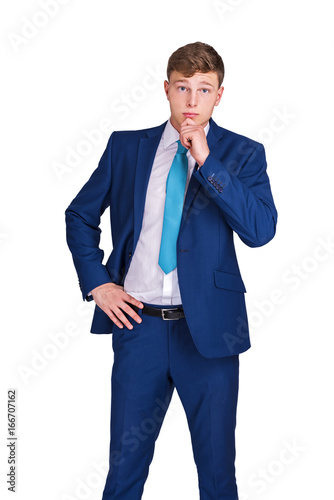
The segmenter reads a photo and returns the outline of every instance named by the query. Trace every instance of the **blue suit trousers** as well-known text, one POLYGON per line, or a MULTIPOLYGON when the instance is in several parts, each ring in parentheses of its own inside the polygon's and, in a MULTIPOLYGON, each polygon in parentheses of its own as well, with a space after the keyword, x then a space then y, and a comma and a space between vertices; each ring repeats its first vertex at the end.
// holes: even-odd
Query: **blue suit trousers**
POLYGON ((110 466, 101 500, 141 500, 154 452, 155 444, 175 387, 184 408, 190 432, 194 459, 197 467, 200 500, 237 500, 238 496, 235 475, 235 434, 239 371, 239 356, 235 355, 217 358, 206 358, 199 353, 193 341, 185 318, 177 320, 166 320, 144 314, 139 310, 142 320, 140 325, 130 318, 134 330, 114 327, 112 338, 114 361, 112 369, 111 388, 110 466))

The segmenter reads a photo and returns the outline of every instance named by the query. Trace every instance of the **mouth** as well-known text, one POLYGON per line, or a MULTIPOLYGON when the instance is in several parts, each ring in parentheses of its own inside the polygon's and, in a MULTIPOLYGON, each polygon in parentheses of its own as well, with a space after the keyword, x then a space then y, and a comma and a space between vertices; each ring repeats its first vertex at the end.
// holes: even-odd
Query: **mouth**
POLYGON ((194 118, 199 115, 196 113, 183 113, 183 115, 187 118, 194 118))

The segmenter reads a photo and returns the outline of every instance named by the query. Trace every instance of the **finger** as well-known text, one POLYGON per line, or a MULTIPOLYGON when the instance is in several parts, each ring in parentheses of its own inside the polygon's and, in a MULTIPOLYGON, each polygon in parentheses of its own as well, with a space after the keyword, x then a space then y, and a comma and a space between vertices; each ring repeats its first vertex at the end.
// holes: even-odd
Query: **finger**
POLYGON ((204 128, 203 126, 196 123, 189 119, 185 120, 187 121, 182 122, 180 129, 181 131, 186 130, 201 131, 203 130, 204 132, 204 128))
POLYGON ((125 292, 124 293, 125 297, 124 299, 125 301, 130 303, 142 309, 144 306, 144 304, 125 292))
POLYGON ((182 145, 188 149, 190 149, 192 145, 191 138, 186 137, 187 134, 181 134, 180 137, 180 141, 182 145))
POLYGON ((181 125, 181 129, 180 127, 181 132, 187 130, 198 130, 200 126, 196 124, 184 124, 186 125, 181 125))
POLYGON ((199 129, 197 125, 197 127, 191 126, 186 126, 188 127, 181 128, 180 131, 180 136, 183 135, 196 135, 201 134, 203 130, 199 129))
POLYGON ((187 127, 185 128, 180 130, 180 136, 181 136, 188 138, 189 136, 190 140, 195 134, 198 134, 198 129, 193 127, 187 127))
POLYGON ((183 129, 180 130, 180 136, 199 136, 200 138, 203 134, 205 135, 204 129, 199 128, 198 126, 196 127, 190 127, 188 126, 183 129))
POLYGON ((120 322, 116 315, 110 310, 111 311, 105 311, 106 313, 109 317, 116 325, 117 327, 122 328, 123 328, 124 325, 120 322))
POLYGON ((134 319, 137 323, 141 323, 142 322, 142 318, 137 314, 131 306, 125 303, 124 302, 124 306, 122 307, 125 312, 134 319))
POLYGON ((123 313, 122 310, 117 307, 116 310, 113 311, 116 316, 117 316, 118 320, 122 322, 124 326, 131 330, 133 329, 133 326, 123 313))
POLYGON ((180 131, 180 138, 190 137, 190 136, 194 134, 194 129, 190 128, 189 129, 188 127, 180 131))

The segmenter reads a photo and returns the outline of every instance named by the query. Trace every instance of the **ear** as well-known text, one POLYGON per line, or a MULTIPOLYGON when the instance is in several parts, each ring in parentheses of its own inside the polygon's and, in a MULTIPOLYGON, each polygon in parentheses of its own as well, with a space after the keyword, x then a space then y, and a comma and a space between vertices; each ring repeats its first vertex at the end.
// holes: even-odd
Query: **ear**
POLYGON ((165 93, 167 97, 167 98, 169 101, 168 97, 169 83, 166 79, 164 82, 164 87, 165 93))
POLYGON ((215 104, 215 106, 219 106, 217 105, 219 104, 222 97, 223 91, 224 91, 224 87, 222 86, 218 89, 217 98, 215 104))

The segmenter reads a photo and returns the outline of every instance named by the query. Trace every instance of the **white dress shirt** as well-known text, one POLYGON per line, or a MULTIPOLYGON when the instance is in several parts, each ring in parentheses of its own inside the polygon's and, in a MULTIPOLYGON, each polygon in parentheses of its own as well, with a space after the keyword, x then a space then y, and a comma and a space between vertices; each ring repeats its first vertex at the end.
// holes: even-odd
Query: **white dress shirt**
MULTIPOLYGON (((177 151, 177 140, 179 140, 179 133, 168 120, 157 149, 148 184, 141 231, 134 254, 124 281, 124 291, 138 300, 149 304, 172 305, 178 305, 182 303, 180 293, 176 268, 166 275, 158 264, 162 231, 166 192, 166 183, 168 174, 175 155, 177 151)), ((185 190, 185 196, 196 162, 188 150, 187 154, 188 162, 188 172, 185 190)), ((204 130, 207 135, 210 126, 208 122, 204 130)))

